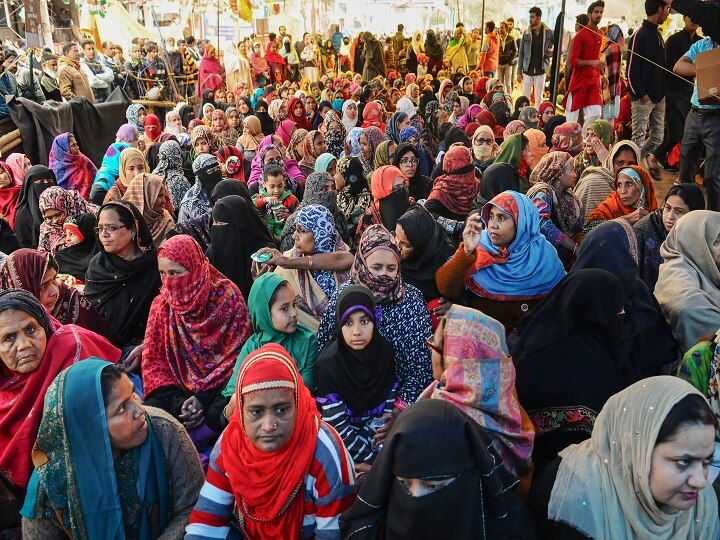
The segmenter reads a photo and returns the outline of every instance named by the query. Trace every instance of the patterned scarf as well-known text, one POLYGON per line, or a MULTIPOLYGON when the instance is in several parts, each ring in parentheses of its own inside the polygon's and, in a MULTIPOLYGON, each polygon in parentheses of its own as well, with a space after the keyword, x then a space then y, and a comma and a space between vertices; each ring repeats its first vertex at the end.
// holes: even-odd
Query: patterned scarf
POLYGON ((405 286, 400 273, 400 252, 391 233, 381 225, 377 224, 368 227, 363 234, 358 244, 355 260, 352 269, 353 282, 367 286, 373 292, 377 304, 388 303, 400 304, 405 297, 405 286), (380 248, 386 250, 394 254, 397 260, 398 272, 396 276, 392 277, 384 275, 380 276, 371 272, 367 265, 367 257, 380 248))

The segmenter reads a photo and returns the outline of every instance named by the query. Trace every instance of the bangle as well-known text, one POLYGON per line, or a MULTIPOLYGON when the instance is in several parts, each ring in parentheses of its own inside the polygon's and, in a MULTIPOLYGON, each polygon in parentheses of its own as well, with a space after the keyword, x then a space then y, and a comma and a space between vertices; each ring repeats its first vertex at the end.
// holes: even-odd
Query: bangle
POLYGON ((313 263, 312 256, 308 256, 308 270, 312 269, 313 263))
POLYGON ((229 421, 230 419, 227 414, 226 409, 227 409, 227 405, 223 408, 222 413, 223 417, 227 420, 229 421))
POLYGON ((576 243, 573 249, 572 254, 574 256, 576 252, 578 244, 576 243))

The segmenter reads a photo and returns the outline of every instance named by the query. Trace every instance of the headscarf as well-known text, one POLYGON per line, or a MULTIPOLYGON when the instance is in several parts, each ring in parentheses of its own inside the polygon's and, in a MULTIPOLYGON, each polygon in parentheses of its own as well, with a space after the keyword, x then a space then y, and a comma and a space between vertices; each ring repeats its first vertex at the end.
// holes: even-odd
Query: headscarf
POLYGON ((41 214, 50 209, 62 212, 64 216, 41 222, 38 244, 38 250, 52 252, 60 245, 64 243, 63 225, 68 216, 89 212, 97 213, 97 206, 92 205, 82 198, 78 192, 73 190, 66 190, 58 186, 52 186, 42 192, 39 198, 38 206, 41 214))
POLYGON ((0 189, 0 216, 6 219, 12 228, 14 228, 16 210, 21 194, 22 189, 19 181, 15 180, 13 171, 8 163, 0 161, 0 169, 8 175, 10 182, 10 186, 0 189))
POLYGON ((72 135, 66 132, 55 137, 50 152, 48 166, 55 174, 57 186, 78 191, 84 198, 88 198, 97 170, 94 164, 85 155, 80 152, 76 155, 71 154, 69 140, 72 135))
POLYGON ((140 135, 144 132, 143 122, 139 121, 139 114, 141 110, 144 111, 146 110, 145 106, 141 104, 132 104, 127 107, 126 114, 126 118, 129 124, 130 124, 137 128, 140 135))
POLYGON ((396 144, 400 143, 400 131, 397 126, 402 122, 409 118, 407 114, 403 112, 395 112, 388 121, 385 133, 386 138, 396 144))
POLYGON ((287 148, 290 143, 293 130, 293 127, 296 125, 294 121, 287 119, 279 123, 276 131, 276 135, 281 139, 286 148, 287 148))
POLYGON ((269 135, 275 132, 275 123, 274 121, 268 112, 268 106, 266 102, 262 99, 258 99, 254 107, 254 115, 260 120, 262 131, 264 135, 269 135), (264 108, 266 111, 260 111, 259 108, 264 108))
POLYGON ((356 157, 347 157, 347 156, 340 159, 337 165, 338 171, 344 178, 347 184, 347 188, 350 194, 354 197, 358 196, 358 195, 369 187, 363 170, 361 161, 356 157))
POLYGON ((317 130, 313 130, 308 132, 302 142, 303 156, 299 164, 309 168, 310 169, 314 169, 315 161, 320 154, 317 153, 315 149, 315 139, 322 133, 317 130))
MULTIPOLYGON (((297 358, 279 344, 269 343, 252 352, 243 362, 238 374, 236 396, 237 407, 223 435, 217 464, 228 476, 234 498, 238 503, 238 512, 242 514, 244 533, 259 540, 280 538, 299 539, 303 523, 304 509, 304 486, 315 451, 320 423, 320 416, 310 392, 302 382, 298 369, 293 361, 297 358), (245 430, 243 418, 243 405, 248 393, 273 389, 289 389, 293 390, 296 415, 293 432, 288 442, 281 448, 273 452, 263 452, 250 441, 245 430)), ((262 309, 268 311, 267 298, 262 309)), ((260 280, 272 273, 261 276, 260 280)))
POLYGON ((148 171, 149 167, 144 153, 136 147, 129 147, 122 150, 120 154, 119 163, 118 176, 114 186, 118 192, 118 198, 123 196, 132 179, 125 175, 125 171, 130 162, 135 159, 141 159, 144 165, 145 170, 148 171))
MULTIPOLYGON (((587 129, 591 131, 599 137, 605 147, 609 149, 615 144, 615 132, 613 126, 605 120, 594 120, 588 124, 587 129)), ((601 164, 596 154, 590 155, 585 145, 581 153, 575 157, 575 171, 579 177, 586 168, 592 166, 599 166, 601 164)))
POLYGON ((13 185, 19 186, 22 182, 25 176, 25 170, 24 166, 26 157, 25 154, 15 152, 10 154, 4 161, 8 165, 11 172, 11 180, 13 185))
POLYGON ((519 175, 516 168, 509 164, 505 163, 493 163, 484 171, 480 187, 480 192, 476 200, 476 206, 482 206, 504 191, 519 191, 519 175))
POLYGON ((482 163, 490 160, 494 160, 499 151, 499 147, 495 141, 495 137, 492 128, 486 125, 480 125, 475 131, 471 139, 473 158, 482 163), (485 144, 481 145, 475 143, 480 139, 491 139, 493 142, 489 145, 485 144))
POLYGON ((533 122, 529 119, 533 114, 537 114, 539 112, 533 107, 528 105, 519 113, 518 118, 528 129, 534 129, 538 128, 538 121, 533 122))
MULTIPOLYGON (((405 113, 411 118, 417 114, 417 107, 409 97, 402 97, 396 104, 396 111, 405 113)), ((416 89, 418 85, 410 84, 407 90, 408 93, 411 92, 413 85, 416 89)))
POLYGON ((559 115, 554 115, 546 122, 542 129, 546 136, 546 143, 548 147, 553 147, 552 140, 554 134, 555 128, 567 122, 565 116, 559 115))
MULTIPOLYGON (((499 150, 494 163, 496 164, 503 163, 507 163, 513 166, 517 170, 520 177, 524 182, 526 180, 529 172, 529 165, 523 151, 523 140, 524 134, 520 133, 512 135, 500 145, 499 150)), ((525 191, 525 189, 519 188, 525 191)))
POLYGON ((373 162, 376 150, 378 146, 385 138, 382 132, 378 127, 372 126, 363 128, 363 133, 367 138, 370 149, 371 155, 370 159, 366 160, 360 152, 358 156, 363 163, 363 166, 367 173, 368 173, 374 170, 373 162))
POLYGON ((401 261, 401 268, 404 281, 418 288, 426 299, 432 299, 440 297, 435 277, 436 271, 452 257, 453 249, 448 240, 446 231, 428 211, 421 204, 413 204, 397 221, 413 248, 412 256, 401 261))
POLYGON ((539 119, 538 128, 543 129, 544 127, 544 123, 542 119, 545 111, 548 109, 552 109, 555 110, 553 103, 549 101, 543 101, 538 108, 538 115, 539 119))
POLYGON ((552 137, 552 144, 551 151, 562 151, 567 152, 574 156, 580 153, 584 145, 581 125, 576 122, 569 121, 555 127, 552 137))
POLYGON ((543 157, 547 154, 549 149, 546 144, 546 139, 544 134, 540 129, 530 128, 523 133, 528 140, 530 151, 532 155, 532 167, 535 167, 543 157))
POLYGON ((248 115, 243 120, 243 131, 238 142, 241 144, 245 151, 257 151, 259 142, 263 139, 263 134, 260 121, 256 116, 248 115))
POLYGON ((435 179, 433 187, 427 200, 437 200, 446 208, 455 214, 466 216, 470 211, 479 190, 480 183, 475 176, 475 168, 473 164, 471 151, 466 146, 453 146, 445 154, 443 158, 443 174, 435 179))
POLYGON ((337 158, 341 157, 344 151, 344 144, 347 133, 345 127, 337 114, 333 111, 329 111, 326 115, 323 123, 320 127, 320 130, 324 132, 327 146, 328 152, 337 158))
POLYGON ((353 127, 349 132, 346 139, 348 144, 350 148, 350 156, 352 156, 360 158, 361 152, 359 140, 364 132, 363 128, 357 127, 353 127))
POLYGON ((420 400, 408 408, 397 419, 353 506, 341 516, 340 525, 343 538, 440 538, 449 539, 522 538, 527 525, 525 520, 513 518, 507 511, 514 505, 512 498, 516 496, 511 487, 517 480, 497 463, 501 460, 492 447, 492 441, 479 425, 455 406, 440 400, 420 400), (397 477, 429 479, 455 477, 451 483, 437 492, 414 498, 399 483, 397 477))
POLYGON ((394 142, 389 140, 384 140, 377 146, 375 151, 374 158, 374 168, 376 169, 382 166, 389 165, 391 164, 390 159, 390 152, 389 154, 391 144, 398 145, 394 142))
POLYGON ((159 138, 162 133, 162 130, 160 120, 157 115, 152 114, 148 114, 145 118, 143 122, 144 134, 147 139, 152 142, 156 142, 159 138))
POLYGON ((488 110, 492 113, 496 120, 498 126, 505 127, 509 123, 510 119, 510 110, 507 104, 504 101, 491 104, 488 110))
POLYGON ((150 230, 155 247, 159 247, 165 238, 166 233, 174 226, 175 222, 171 215, 165 208, 165 203, 168 196, 162 177, 154 174, 144 173, 136 176, 131 182, 121 200, 131 202, 142 215, 150 230))
POLYGON ((176 212, 179 210, 184 195, 191 186, 184 174, 183 166, 182 153, 180 146, 176 141, 171 140, 161 143, 158 154, 158 165, 152 172, 153 175, 160 175, 163 179, 172 205, 176 212))
POLYGON ((253 281, 251 270, 251 262, 250 255, 261 248, 272 245, 271 236, 262 218, 246 199, 238 195, 230 195, 217 201, 212 210, 213 221, 217 222, 211 226, 211 243, 207 253, 210 262, 214 267, 238 286, 244 298, 248 298, 253 281))
POLYGON ((463 129, 471 122, 475 121, 475 118, 482 110, 481 106, 477 104, 474 104, 469 106, 457 123, 457 128, 463 129))
POLYGON ((57 374, 83 357, 99 356, 117 363, 121 353, 101 336, 77 326, 67 327, 56 325, 38 299, 27 291, 12 288, 0 291, 0 312, 12 309, 22 311, 35 319, 43 330, 47 339, 45 352, 37 369, 30 373, 21 375, 9 374, 4 366, 0 375, 0 469, 15 486, 26 489, 33 469, 31 458, 32 449, 38 435, 42 417, 43 402, 47 389, 57 374))
POLYGON ((337 161, 337 158, 332 154, 327 152, 322 154, 317 158, 315 163, 314 172, 328 172, 328 168, 332 161, 337 161))
POLYGON ((345 100, 342 106, 342 122, 345 128, 348 132, 356 127, 357 125, 359 115, 358 113, 354 119, 349 118, 347 114, 347 109, 351 104, 355 104, 357 108, 357 103, 353 100, 349 99, 345 100))
POLYGON ((276 125, 286 118, 286 113, 281 115, 280 110, 285 100, 280 98, 276 98, 271 101, 268 106, 268 113, 270 117, 275 123, 276 125))
POLYGON ((364 285, 372 291, 377 304, 390 303, 398 304, 402 302, 405 296, 406 288, 400 272, 401 259, 399 250, 392 235, 381 225, 375 224, 368 227, 363 234, 358 244, 354 263, 352 269, 352 278, 354 283, 364 285), (387 250, 396 257, 398 265, 398 273, 394 278, 385 275, 379 276, 372 273, 367 265, 367 258, 374 252, 381 249, 387 250))
POLYGON ((123 150, 130 146, 124 142, 115 142, 109 146, 104 155, 101 166, 96 175, 94 183, 102 188, 106 193, 118 179, 120 167, 120 156, 123 150))
POLYGON ((301 161, 303 156, 300 154, 299 149, 301 148, 305 138, 308 133, 306 129, 299 128, 293 132, 288 145, 287 146, 287 153, 290 158, 296 160, 297 162, 301 161))
POLYGON ((288 101, 288 118, 297 124, 298 129, 310 130, 310 124, 307 117, 306 111, 305 104, 303 99, 299 97, 291 97, 288 101), (300 104, 302 107, 302 113, 297 117, 294 113, 297 104, 300 104))
POLYGON ((638 208, 645 208, 649 211, 656 210, 658 206, 655 194, 653 181, 648 173, 642 168, 638 166, 630 166, 620 170, 615 178, 614 189, 612 193, 594 210, 588 215, 586 221, 603 220, 608 220, 628 215, 638 208), (622 202, 617 192, 617 186, 619 175, 627 176, 639 189, 640 195, 636 203, 631 207, 626 207, 622 202))
POLYGON ((166 124, 165 127, 164 132, 174 135, 177 135, 183 132, 182 122, 180 114, 176 110, 171 110, 166 113, 165 120, 166 124), (181 126, 179 127, 170 125, 170 120, 175 118, 180 119, 181 121, 181 126))
POLYGON ((250 334, 250 322, 246 304, 237 286, 212 266, 195 240, 186 235, 178 235, 168 239, 158 250, 158 257, 168 259, 186 268, 190 272, 183 276, 161 276, 162 286, 150 309, 142 360, 143 383, 145 396, 163 387, 178 387, 192 395, 223 387, 231 375, 240 350, 250 334))
POLYGON ((48 188, 56 185, 54 171, 42 165, 33 165, 26 173, 21 189, 21 193, 16 207, 15 222, 15 233, 20 243, 25 247, 37 247, 41 224, 45 219, 39 208, 39 197, 48 188))
POLYGON ((97 219, 94 213, 89 212, 67 217, 63 227, 64 230, 70 229, 79 237, 82 239, 80 243, 70 246, 66 246, 56 251, 54 256, 59 268, 58 273, 72 275, 79 281, 84 282, 88 266, 92 258, 98 250, 96 237, 94 229, 97 223, 97 219))
POLYGON ((672 408, 688 395, 702 395, 688 383, 676 377, 658 376, 639 381, 609 398, 596 420, 590 439, 567 448, 560 453, 562 460, 553 487, 548 507, 548 519, 565 522, 586 536, 594 538, 715 538, 718 534, 717 501, 711 486, 707 486, 698 493, 698 500, 690 509, 682 511, 664 511, 654 499, 650 485, 653 449, 662 425, 672 408))
POLYGON ((475 260, 466 274, 465 281, 467 287, 479 296, 496 300, 517 300, 541 298, 554 288, 566 274, 555 249, 540 232, 539 223, 539 212, 530 199, 518 192, 506 191, 495 197, 482 208, 481 215, 486 227, 481 233, 480 242, 475 252, 475 260), (489 212, 491 205, 513 219, 516 227, 515 239, 506 246, 498 247, 493 244, 487 228, 489 212))
POLYGON ((336 309, 336 330, 335 339, 329 343, 319 356, 316 364, 317 376, 317 396, 337 395, 346 404, 350 416, 357 417, 375 409, 386 401, 398 379, 395 370, 395 355, 392 345, 379 334, 373 294, 367 287, 360 285, 351 285, 343 289, 337 300, 336 309), (374 326, 371 340, 364 349, 357 351, 348 346, 342 334, 342 327, 349 316, 358 311, 362 312, 370 318, 374 326))
POLYGON ((406 211, 409 206, 408 180, 398 167, 391 165, 386 165, 380 167, 374 171, 371 181, 371 191, 374 201, 374 209, 380 215, 383 225, 390 230, 394 230, 398 218, 406 211), (400 176, 404 181, 404 186, 400 189, 394 189, 393 183, 400 176))
POLYGON ((191 144, 194 152, 196 141, 201 138, 207 141, 209 148, 208 152, 212 154, 217 151, 221 144, 216 135, 209 126, 200 125, 194 128, 191 133, 191 144))
POLYGON ((365 128, 376 127, 382 130, 384 128, 384 124, 382 124, 382 117, 380 105, 375 100, 367 103, 363 109, 363 123, 361 127, 365 128))
POLYGON ((93 356, 61 372, 48 388, 33 456, 36 468, 23 512, 24 517, 56 521, 61 518, 60 526, 75 538, 114 538, 125 535, 137 538, 159 537, 172 520, 174 508, 170 499, 171 488, 166 457, 146 412, 147 435, 142 445, 113 456, 101 382, 102 370, 112 365, 97 355, 93 356))
POLYGON ((443 334, 443 374, 440 381, 430 387, 431 393, 430 398, 448 401, 472 418, 496 441, 495 448, 503 459, 504 466, 514 474, 524 474, 529 470, 535 432, 532 422, 518 401, 515 389, 515 368, 505 341, 505 330, 502 324, 477 310, 454 304, 444 317, 445 323, 443 334), (486 398, 490 395, 495 396, 491 401, 486 398))

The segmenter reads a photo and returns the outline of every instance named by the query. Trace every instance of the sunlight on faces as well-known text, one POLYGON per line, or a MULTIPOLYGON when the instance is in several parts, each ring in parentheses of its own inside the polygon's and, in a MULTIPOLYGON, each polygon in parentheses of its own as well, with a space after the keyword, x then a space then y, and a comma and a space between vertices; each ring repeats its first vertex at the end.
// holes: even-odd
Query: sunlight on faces
POLYGON ((356 351, 361 351, 369 344, 373 336, 374 324, 371 318, 363 311, 358 310, 352 313, 346 318, 342 325, 341 330, 344 342, 351 348, 356 351))
POLYGON ((294 390, 286 388, 279 388, 248 393, 243 397, 242 416, 245 432, 251 442, 255 447, 264 452, 273 452, 282 448, 289 440, 294 432, 297 415, 294 390))
POLYGON ((714 451, 714 437, 715 431, 713 426, 697 424, 683 424, 673 438, 655 446, 652 453, 650 476, 650 490, 656 502, 664 511, 671 512, 688 510, 696 504, 699 491, 707 485, 708 470, 714 451))
POLYGON ((273 326, 277 331, 287 333, 293 333, 297 328, 297 321, 298 311, 295 290, 287 283, 278 287, 275 292, 270 308, 271 318, 273 326))
POLYGON ((669 233, 679 218, 691 211, 689 207, 681 197, 677 195, 671 195, 666 201, 663 207, 662 216, 663 223, 665 230, 669 233))
POLYGON ((371 273, 377 276, 386 276, 394 279, 394 278, 398 276, 399 266, 395 253, 387 249, 379 248, 366 257, 366 263, 368 268, 371 273))
POLYGON ((144 443, 147 437, 148 428, 144 409, 138 396, 134 391, 133 382, 124 374, 119 380, 115 381, 108 397, 105 409, 109 438, 114 458, 122 451, 132 450, 144 443))
POLYGON ((132 230, 127 227, 121 222, 120 217, 116 210, 111 207, 102 210, 98 218, 98 237, 104 249, 108 253, 113 253, 121 257, 126 257, 133 253, 135 248, 132 230))
POLYGON ((23 311, 14 309, 9 309, 0 313, 0 358, 7 369, 15 373, 27 374, 33 372, 39 367, 46 349, 48 336, 40 324, 35 318, 23 311))
POLYGON ((265 190, 269 197, 280 198, 285 190, 285 182, 284 175, 280 175, 274 176, 270 175, 265 179, 263 181, 263 186, 265 190))
POLYGON ((190 273, 188 269, 184 266, 170 259, 163 257, 158 257, 158 267, 160 276, 165 277, 178 277, 186 275, 190 273))
POLYGON ((625 174, 619 174, 617 180, 617 184, 616 191, 623 204, 627 207, 631 207, 636 204, 640 196, 640 190, 633 180, 625 174))
POLYGON ((314 236, 313 232, 296 222, 295 225, 295 230, 292 236, 295 248, 303 255, 313 255, 315 251, 314 236))
POLYGON ((496 247, 504 247, 509 245, 514 240, 516 232, 516 225, 512 216, 505 213, 495 206, 491 206, 489 212, 487 226, 491 241, 496 247))

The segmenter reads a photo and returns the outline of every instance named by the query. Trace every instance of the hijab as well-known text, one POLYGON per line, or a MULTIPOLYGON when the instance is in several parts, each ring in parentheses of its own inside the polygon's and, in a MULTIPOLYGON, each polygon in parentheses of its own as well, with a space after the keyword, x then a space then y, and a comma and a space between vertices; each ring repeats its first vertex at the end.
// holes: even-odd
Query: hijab
POLYGON ((141 104, 132 104, 127 107, 126 112, 126 118, 129 124, 130 124, 137 128, 138 131, 141 135, 144 131, 143 123, 139 119, 140 110, 144 111, 146 110, 145 106, 141 104))
POLYGON ((212 209, 212 220, 216 223, 211 226, 211 243, 207 253, 210 262, 214 267, 238 286, 244 298, 248 299, 253 281, 251 270, 251 254, 264 247, 272 246, 270 234, 263 220, 246 199, 238 195, 230 195, 219 199, 212 209))
POLYGON ((481 215, 486 227, 481 233, 481 239, 475 253, 475 260, 466 274, 465 281, 467 287, 479 296, 501 301, 541 298, 554 288, 561 279, 565 276, 565 272, 554 248, 540 232, 538 210, 529 198, 517 192, 507 191, 496 196, 482 208, 481 215), (493 244, 487 228, 488 218, 491 205, 511 218, 516 226, 516 236, 508 246, 498 247, 493 244))
POLYGON ((396 221, 402 228, 413 249, 412 256, 402 260, 400 265, 404 281, 418 288, 425 298, 429 300, 442 296, 438 290, 435 277, 436 271, 450 259, 454 251, 448 240, 446 231, 428 211, 422 205, 414 204, 396 221))
POLYGON ((484 171, 480 187, 480 192, 476 200, 476 204, 479 202, 481 206, 485 204, 498 195, 506 191, 519 191, 519 175, 516 168, 509 164, 505 163, 493 163, 484 171))
MULTIPOLYGON (((612 124, 605 120, 594 120, 588 124, 587 128, 599 138, 605 148, 609 149, 615 144, 615 132, 612 124)), ((588 153, 587 145, 583 145, 581 153, 575 157, 575 168, 578 178, 586 168, 592 166, 600 166, 601 164, 597 155, 588 153)))
POLYGON ((375 201, 374 206, 375 210, 379 213, 383 224, 388 230, 394 230, 398 218, 406 211, 409 206, 409 195, 407 187, 408 180, 398 167, 388 165, 377 168, 372 176, 371 183, 371 189, 372 195, 375 201), (404 187, 397 189, 394 188, 393 184, 398 177, 402 178, 404 182, 404 187))
POLYGON ((158 154, 158 164, 152 172, 153 175, 158 175, 163 178, 169 196, 173 207, 178 212, 182 201, 182 200, 190 185, 184 173, 183 165, 182 152, 179 144, 175 141, 164 141, 160 146, 158 154))
POLYGON ((59 268, 58 273, 71 275, 81 282, 85 282, 85 276, 91 259, 98 252, 98 246, 95 230, 97 219, 95 214, 88 212, 68 217, 63 226, 64 230, 70 229, 81 239, 80 243, 70 246, 66 246, 56 251, 54 256, 59 268))
POLYGON ((554 128, 552 139, 552 144, 551 151, 562 151, 567 152, 574 156, 578 155, 581 151, 584 145, 583 135, 581 126, 576 122, 568 121, 554 128))
POLYGON ((520 120, 511 120, 504 129, 503 134, 503 139, 505 140, 511 135, 518 133, 524 133, 527 129, 526 125, 520 120))
POLYGON ((614 189, 610 195, 594 210, 587 216, 587 221, 602 220, 604 221, 628 215, 638 208, 645 208, 649 211, 656 210, 658 206, 655 195, 653 182, 649 174, 642 168, 638 166, 630 166, 620 170, 615 178, 614 189), (630 179, 639 189, 640 195, 636 203, 631 207, 625 206, 619 196, 617 190, 618 179, 622 175, 630 179))
POLYGON ((534 107, 528 105, 519 113, 518 118, 528 129, 538 129, 538 121, 531 121, 530 117, 539 113, 534 107))
POLYGON ((254 114, 260 121, 263 135, 270 135, 275 132, 275 122, 271 117, 268 111, 268 106, 266 102, 262 99, 258 99, 254 108, 254 114), (262 108, 266 109, 264 111, 258 110, 262 108))
MULTIPOLYGON (((367 138, 371 157, 367 161, 359 150, 358 156, 361 160, 366 173, 370 173, 374 170, 373 161, 378 146, 385 138, 382 132, 377 126, 364 127, 361 135, 363 135, 367 138)), ((358 148, 359 146, 359 136, 358 138, 358 148)))
POLYGON ((398 145, 394 142, 389 140, 384 140, 377 146, 375 151, 374 158, 374 166, 376 170, 382 166, 390 165, 390 145, 393 144, 398 145))
POLYGON ((148 140, 152 142, 156 142, 159 138, 162 133, 161 123, 159 117, 153 114, 148 114, 145 118, 143 122, 144 133, 148 140))
MULTIPOLYGON (((305 512, 304 487, 315 453, 320 423, 320 415, 307 387, 302 382, 298 369, 293 361, 297 357, 277 343, 269 343, 258 348, 245 359, 239 372, 235 394, 237 406, 223 435, 217 464, 228 476, 232 492, 242 519, 244 535, 259 540, 283 538, 290 540, 299 540, 305 512), (243 418, 243 406, 247 393, 281 388, 293 390, 295 409, 294 430, 287 443, 275 452, 262 452, 251 441, 246 433, 243 418)), ((260 278, 274 275, 270 272, 260 278)))
POLYGON ((138 209, 150 230, 153 239, 153 243, 156 248, 164 241, 167 232, 174 227, 175 221, 165 208, 165 202, 168 196, 162 177, 154 174, 143 173, 136 176, 131 182, 121 200, 132 203, 138 209))
POLYGON ((141 159, 144 165, 146 172, 150 170, 149 164, 148 164, 144 153, 136 147, 129 147, 122 150, 120 155, 117 181, 115 185, 120 184, 123 189, 119 196, 122 196, 129 185, 133 178, 130 178, 125 175, 125 171, 130 162, 134 159, 141 159))
POLYGON ((24 154, 15 152, 10 154, 5 160, 5 163, 10 167, 12 184, 20 186, 25 176, 25 160, 28 157, 24 154))
POLYGON ((73 190, 66 190, 58 186, 52 186, 40 194, 38 206, 41 214, 50 209, 60 211, 64 215, 41 222, 38 244, 38 249, 42 251, 54 252, 56 248, 64 243, 63 224, 68 217, 82 213, 97 211, 97 206, 92 205, 82 198, 78 192, 73 190))
POLYGON ((336 326, 335 339, 329 343, 318 357, 316 364, 317 378, 317 396, 338 395, 345 403, 350 416, 359 417, 375 409, 386 401, 398 379, 395 370, 395 354, 392 344, 380 335, 377 324, 375 300, 372 293, 367 287, 360 285, 351 285, 344 288, 338 297, 336 305, 336 326), (347 344, 342 333, 342 328, 347 319, 355 312, 361 312, 369 317, 373 325, 372 339, 363 350, 356 351, 347 344))
POLYGON ((353 99, 345 100, 342 106, 342 122, 345 128, 348 132, 357 126, 359 113, 355 115, 357 116, 351 119, 347 114, 347 110, 350 105, 355 104, 357 108, 357 104, 353 99))
POLYGON ((405 296, 406 288, 400 272, 401 259, 399 249, 391 233, 381 225, 375 224, 367 228, 359 241, 355 258, 351 272, 354 283, 364 285, 372 291, 377 304, 391 303, 398 304, 402 302, 405 296), (386 275, 380 276, 373 274, 367 266, 367 258, 374 252, 381 249, 388 251, 396 257, 398 265, 398 273, 394 278, 386 275))
POLYGON ((221 143, 217 137, 217 136, 209 126, 200 125, 193 128, 191 135, 191 144, 194 153, 195 144, 198 139, 205 139, 209 147, 208 153, 212 154, 219 149, 221 143))
POLYGON ((276 135, 281 139, 286 148, 287 148, 290 143, 291 138, 293 130, 293 127, 297 125, 294 121, 289 119, 286 119, 278 123, 279 124, 276 131, 276 135))
POLYGON ((0 189, 0 216, 6 219, 12 228, 14 228, 16 211, 21 194, 22 189, 19 181, 15 180, 14 174, 10 166, 7 162, 0 161, 0 170, 8 175, 10 181, 10 185, 0 189))
POLYGON ((363 109, 363 121, 362 128, 377 127, 382 131, 385 127, 382 121, 381 107, 376 101, 369 101, 363 109))
POLYGON ((56 185, 54 172, 47 167, 40 165, 34 165, 26 172, 19 199, 16 206, 15 225, 14 229, 18 239, 23 247, 37 247, 40 231, 40 227, 44 220, 44 216, 39 209, 39 199, 42 193, 48 188, 56 185))
POLYGON ((79 191, 84 198, 88 198, 97 170, 94 164, 81 152, 75 155, 70 152, 70 139, 73 135, 67 132, 57 135, 53 141, 49 157, 48 166, 55 174, 56 182, 58 186, 79 191))
POLYGON ((173 277, 161 275, 162 286, 151 307, 142 359, 144 391, 146 396, 158 389, 166 387, 177 387, 194 395, 224 386, 231 375, 240 350, 249 336, 251 329, 246 303, 237 286, 212 266, 196 241, 187 235, 179 235, 166 240, 158 251, 158 258, 163 257, 183 266, 190 272, 186 275, 173 277))
POLYGON ((567 448, 559 454, 562 459, 553 487, 548 507, 548 519, 565 522, 586 536, 599 539, 664 538, 713 538, 718 536, 717 500, 710 485, 699 491, 697 501, 689 510, 668 512, 662 509, 653 497, 650 486, 650 475, 653 449, 664 421, 674 406, 688 395, 702 395, 688 383, 676 377, 658 376, 640 381, 617 393, 608 400, 597 418, 590 439, 567 448))
MULTIPOLYGON (((409 118, 407 113, 401 112, 395 112, 388 121, 385 133, 386 138, 396 144, 400 144, 400 133, 399 124, 403 122, 409 118)), ((364 112, 365 115, 365 109, 364 112)))
POLYGON ((495 141, 495 137, 492 128, 486 125, 479 125, 473 133, 471 140, 473 158, 481 163, 487 162, 495 159, 499 151, 499 147, 495 141), (491 144, 479 144, 479 139, 492 140, 491 144))
POLYGON ((433 187, 427 200, 437 200, 447 209, 457 215, 468 215, 479 190, 479 183, 475 176, 475 168, 473 164, 471 151, 466 146, 453 146, 445 154, 443 158, 443 174, 435 179, 433 187))
MULTIPOLYGON (((411 178, 409 178, 408 187, 409 196, 416 201, 427 199, 431 191, 433 183, 431 179, 423 175, 421 170, 422 158, 420 152, 416 146, 408 142, 404 142, 396 147, 393 163, 394 166, 399 168, 401 159, 411 153, 418 161, 415 175, 411 178)), ((403 128, 403 133, 406 131, 403 128)))
POLYGON ((320 127, 320 130, 324 132, 327 146, 328 152, 337 158, 341 157, 344 151, 344 144, 347 133, 345 127, 337 114, 333 111, 329 111, 326 115, 323 123, 320 127))
POLYGON ((263 134, 260 121, 257 116, 249 115, 243 119, 243 131, 238 142, 241 144, 245 151, 257 151, 259 142, 262 140, 263 134))
POLYGON ((545 123, 542 129, 545 134, 546 138, 546 143, 549 148, 553 146, 552 140, 554 133, 555 128, 567 122, 565 116, 559 115, 554 115, 545 123))
POLYGON ((523 133, 528 140, 528 143, 532 157, 532 167, 535 167, 548 152, 545 136, 541 130, 533 128, 530 128, 523 133))

